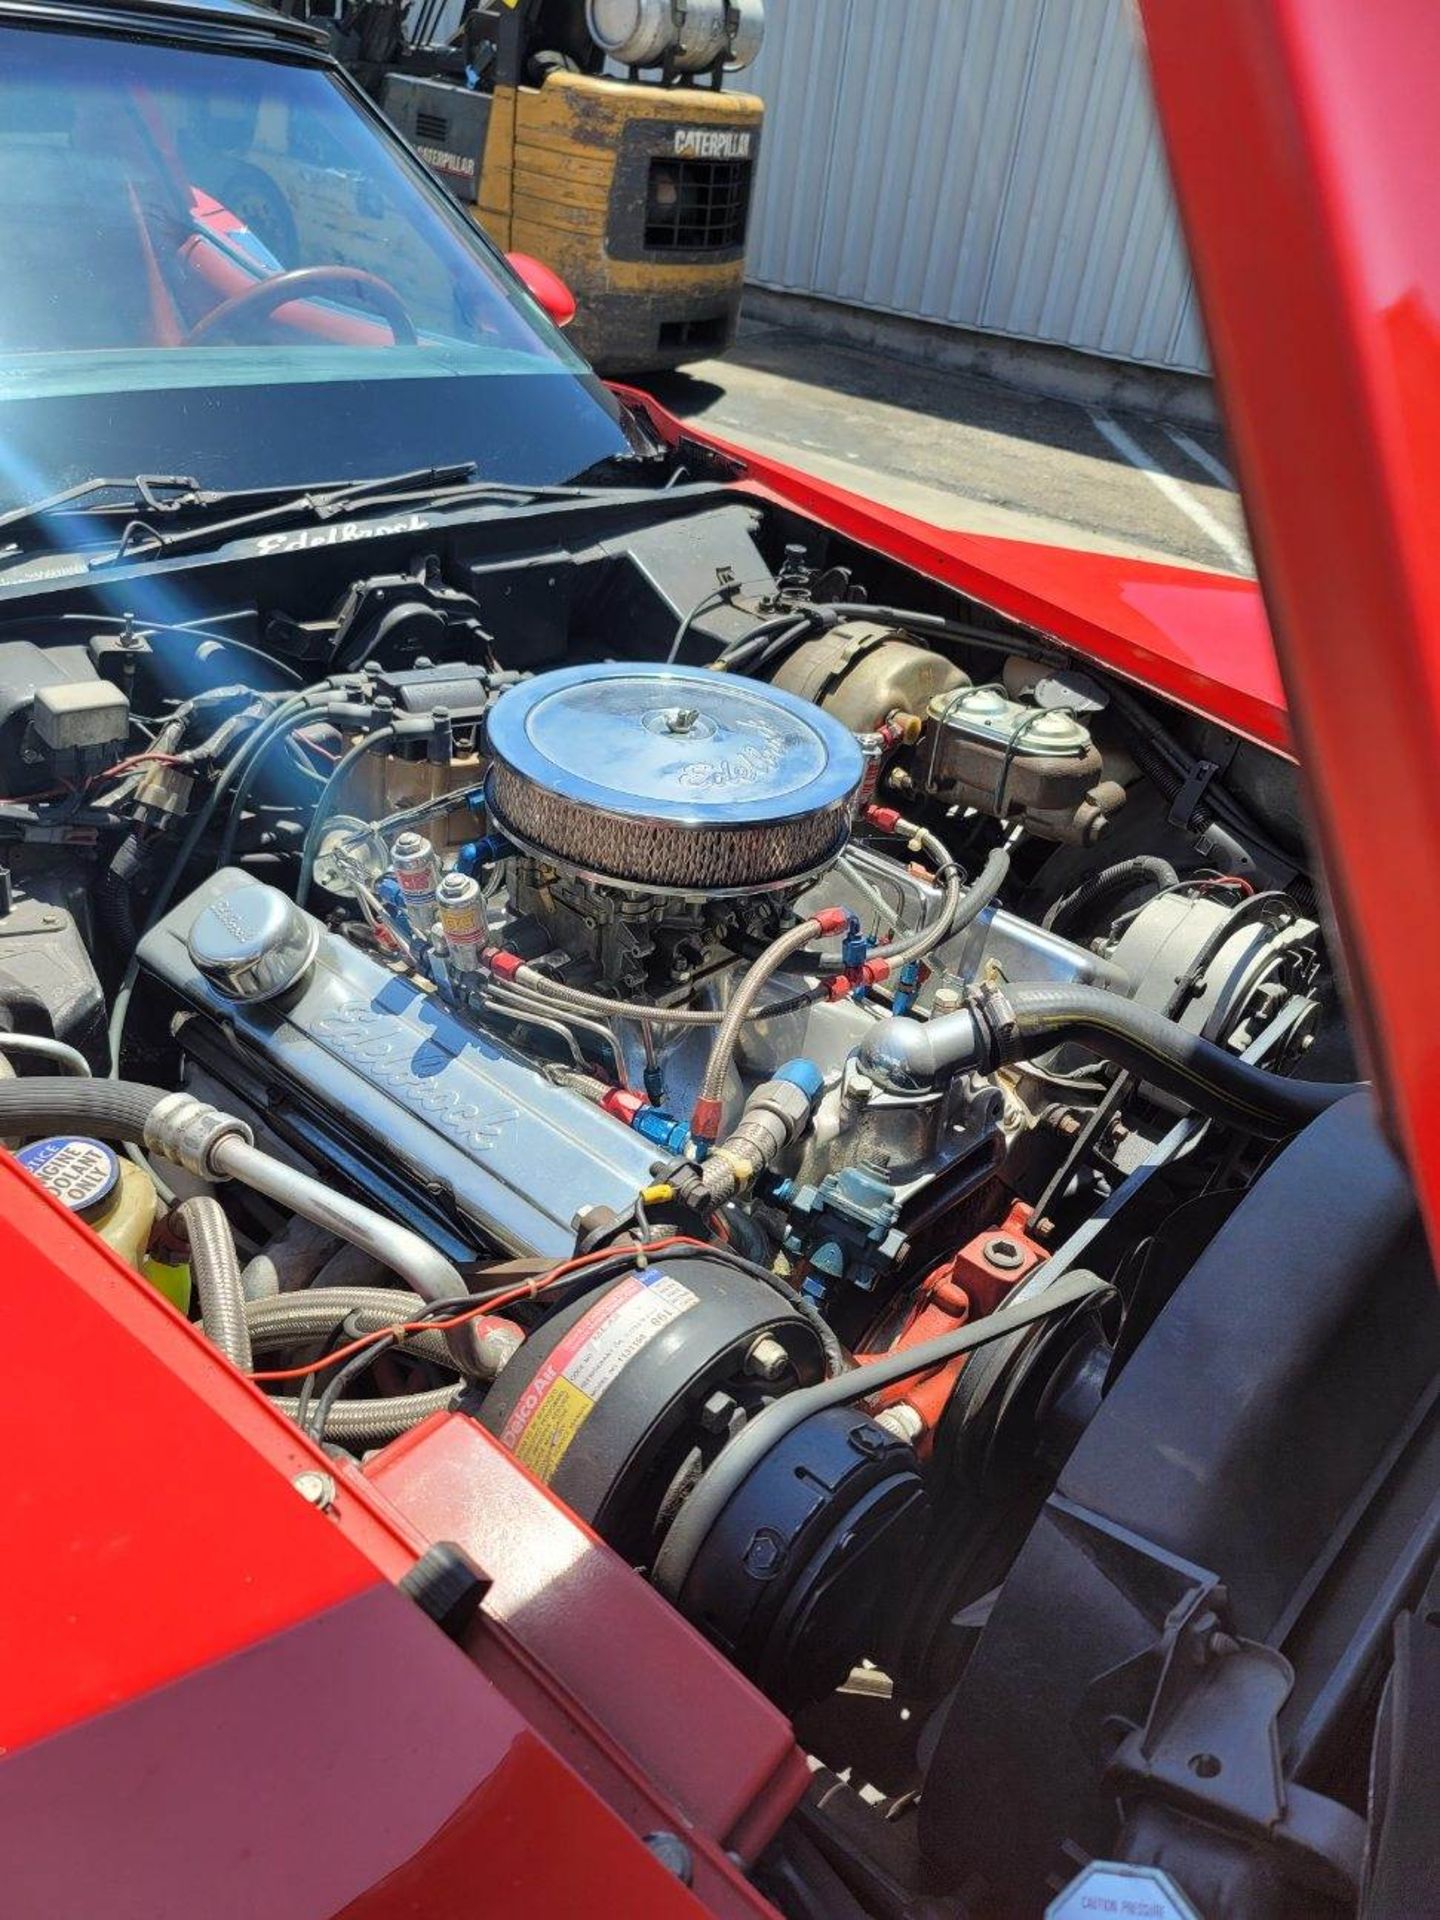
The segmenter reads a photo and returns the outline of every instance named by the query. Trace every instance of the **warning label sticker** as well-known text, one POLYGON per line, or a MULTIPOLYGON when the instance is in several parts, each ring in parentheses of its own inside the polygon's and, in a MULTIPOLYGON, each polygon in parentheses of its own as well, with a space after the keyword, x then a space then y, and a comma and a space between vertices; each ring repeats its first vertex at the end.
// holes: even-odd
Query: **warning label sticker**
POLYGON ((679 1316, 698 1304, 698 1296, 673 1277, 654 1269, 627 1277, 584 1314, 557 1345, 507 1419, 500 1438, 538 1478, 550 1482, 592 1410, 626 1365, 679 1316))

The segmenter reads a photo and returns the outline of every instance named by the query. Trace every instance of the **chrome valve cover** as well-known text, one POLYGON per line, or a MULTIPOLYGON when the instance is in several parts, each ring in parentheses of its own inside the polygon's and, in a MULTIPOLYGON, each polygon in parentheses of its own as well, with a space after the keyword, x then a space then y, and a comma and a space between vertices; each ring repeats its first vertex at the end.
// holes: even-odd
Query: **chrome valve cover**
POLYGON ((249 925, 266 904, 254 897, 271 891, 238 869, 222 869, 162 918, 140 943, 139 958, 146 971, 229 1033, 234 1074, 247 1085, 257 1072, 289 1101, 300 1100, 422 1190, 443 1192, 460 1215, 509 1252, 561 1259, 573 1249, 575 1210, 596 1203, 623 1210, 650 1178, 656 1151, 644 1140, 577 1095, 550 1083, 520 1054, 442 1004, 438 998, 292 908, 313 936, 313 964, 286 999, 238 998, 191 953, 193 935, 216 921, 249 925))

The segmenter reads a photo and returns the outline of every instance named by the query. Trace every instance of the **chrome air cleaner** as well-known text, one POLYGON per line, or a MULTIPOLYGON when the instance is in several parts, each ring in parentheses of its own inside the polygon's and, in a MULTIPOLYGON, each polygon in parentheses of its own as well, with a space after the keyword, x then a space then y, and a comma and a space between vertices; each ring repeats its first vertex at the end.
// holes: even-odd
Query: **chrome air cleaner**
POLYGON ((691 668, 614 663, 568 668, 538 676, 505 692, 490 714, 487 799, 498 826, 525 851, 598 882, 653 893, 739 893, 797 884, 826 867, 844 847, 864 766, 855 737, 823 711, 764 684, 691 668))

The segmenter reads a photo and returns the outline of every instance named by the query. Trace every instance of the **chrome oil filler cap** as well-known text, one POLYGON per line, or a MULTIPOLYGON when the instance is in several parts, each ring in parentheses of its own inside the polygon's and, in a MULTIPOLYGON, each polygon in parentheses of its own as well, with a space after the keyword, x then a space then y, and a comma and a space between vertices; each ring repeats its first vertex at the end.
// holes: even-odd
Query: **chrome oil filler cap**
POLYGON ((319 926, 278 889, 252 881, 223 895, 213 896, 197 913, 187 935, 187 949, 194 966, 219 993, 232 1000, 256 1004, 278 997, 305 979, 316 956, 319 926))
POLYGON ((526 851, 592 879, 641 891, 709 895, 795 885, 829 865, 845 845, 865 765, 855 736, 822 710, 766 684, 688 667, 611 663, 562 669, 522 683, 504 693, 488 717, 492 765, 486 792, 499 827, 526 851))

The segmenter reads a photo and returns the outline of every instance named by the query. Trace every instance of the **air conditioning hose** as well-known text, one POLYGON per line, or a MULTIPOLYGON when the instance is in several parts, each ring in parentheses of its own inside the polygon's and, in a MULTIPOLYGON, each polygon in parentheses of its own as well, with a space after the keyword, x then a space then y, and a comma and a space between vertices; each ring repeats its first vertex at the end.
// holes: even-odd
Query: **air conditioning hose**
POLYGON ((191 1096, 127 1081, 27 1079, 0 1084, 0 1137, 70 1131, 141 1145, 207 1180, 235 1180, 370 1253, 428 1301, 453 1299, 468 1292, 456 1268, 418 1235, 253 1146, 247 1125, 191 1096))

